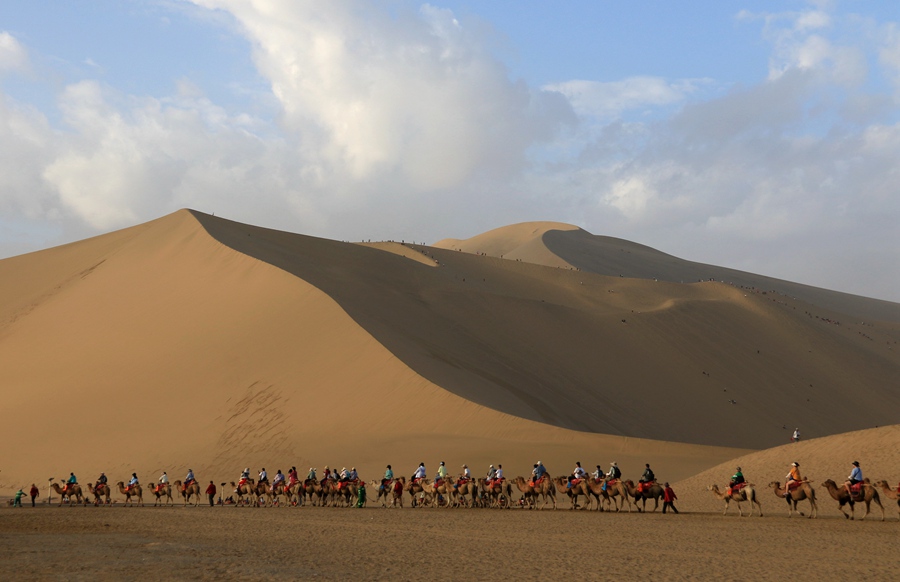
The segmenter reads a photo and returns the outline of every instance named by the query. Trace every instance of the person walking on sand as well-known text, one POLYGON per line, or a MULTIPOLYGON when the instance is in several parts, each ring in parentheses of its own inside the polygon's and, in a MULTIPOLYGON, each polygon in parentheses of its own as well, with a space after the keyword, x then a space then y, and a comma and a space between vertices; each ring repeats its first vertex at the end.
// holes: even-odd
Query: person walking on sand
POLYGON ((23 488, 20 487, 16 492, 15 495, 13 507, 23 507, 21 502, 21 498, 25 495, 23 488))
POLYGON ((208 495, 209 504, 212 508, 214 506, 215 496, 217 491, 214 482, 210 481, 206 491, 207 497, 208 495))
POLYGON ((30 490, 30 495, 31 499, 32 507, 36 507, 35 502, 37 496, 39 496, 39 491, 36 485, 33 483, 30 490))
POLYGON ((792 436, 791 441, 795 443, 800 441, 800 433, 799 428, 795 428, 792 436))
POLYGON ((674 491, 670 486, 668 482, 665 482, 664 487, 664 503, 662 511, 665 515, 667 508, 671 508, 674 513, 679 514, 678 510, 674 507, 674 502, 677 498, 677 497, 674 491))

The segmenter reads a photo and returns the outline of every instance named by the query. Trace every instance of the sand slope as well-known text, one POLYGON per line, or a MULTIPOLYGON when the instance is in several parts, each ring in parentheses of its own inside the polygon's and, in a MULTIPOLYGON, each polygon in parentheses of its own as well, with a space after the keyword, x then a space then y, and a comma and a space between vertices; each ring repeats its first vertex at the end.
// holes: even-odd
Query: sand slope
MULTIPOLYGON (((812 480, 823 515, 838 515, 838 505, 820 485, 827 479, 843 484, 853 468, 851 463, 858 460, 865 476, 874 483, 878 480, 887 480, 895 489, 900 481, 900 425, 892 425, 802 441, 744 455, 704 471, 677 484, 679 497, 694 510, 707 511, 724 510, 724 502, 716 500, 705 488, 714 483, 724 488, 737 466, 741 467, 746 479, 762 489, 761 501, 763 510, 773 514, 787 513, 786 500, 776 498, 774 492, 765 487, 774 480, 783 484, 792 462, 799 463, 803 478, 812 480)), ((897 502, 882 498, 887 517, 897 518, 897 502)), ((808 503, 802 502, 804 511, 809 509, 808 503)), ((880 520, 880 510, 876 510, 880 520)))
MULTIPOLYGON (((456 470, 465 461, 481 472, 490 463, 504 463, 510 472, 525 472, 538 457, 559 473, 576 452, 605 451, 635 466, 648 455, 671 460, 672 473, 684 475, 737 453, 733 450, 582 433, 532 422, 486 408, 447 391, 413 371, 363 329, 326 293, 292 274, 227 247, 208 235, 191 212, 182 211, 144 225, 63 247, 0 262, 0 365, 4 371, 2 440, 12 444, 4 457, 0 486, 10 487, 76 472, 83 483, 103 470, 118 481, 136 470, 145 483, 165 469, 176 478, 190 466, 202 478, 234 478, 243 466, 278 468, 354 464, 369 477, 391 462, 401 472, 411 472, 421 459, 434 471, 440 459, 456 470)), ((436 271, 404 257, 354 245, 309 239, 309 243, 391 260, 404 267, 436 271)), ((323 269, 347 269, 321 248, 314 257, 323 269)))
POLYGON ((821 308, 860 318, 900 322, 900 304, 833 291, 727 268, 684 260, 644 245, 613 237, 594 235, 575 226, 549 222, 530 222, 499 228, 465 240, 447 239, 435 243, 436 247, 525 261, 555 267, 569 267, 599 274, 676 282, 715 280, 791 296, 816 305, 821 308))
POLYGON ((0 364, 5 373, 2 396, 9 422, 0 423, 0 437, 12 444, 0 480, 7 485, 78 471, 82 480, 103 469, 122 480, 134 469, 145 479, 167 468, 173 475, 188 468, 223 479, 245 466, 274 468, 355 465, 369 477, 390 462, 403 474, 425 460, 431 473, 442 459, 456 472, 464 461, 481 474, 488 463, 504 463, 509 474, 526 473, 539 458, 555 473, 568 472, 576 459, 589 466, 617 461, 632 475, 650 460, 662 479, 676 480, 743 452, 786 440, 784 425, 800 424, 809 437, 891 422, 900 407, 895 379, 899 368, 896 324, 834 324, 833 314, 810 304, 715 283, 689 285, 614 277, 420 246, 349 244, 244 225, 190 211, 181 211, 152 222, 71 245, 0 261, 0 364))

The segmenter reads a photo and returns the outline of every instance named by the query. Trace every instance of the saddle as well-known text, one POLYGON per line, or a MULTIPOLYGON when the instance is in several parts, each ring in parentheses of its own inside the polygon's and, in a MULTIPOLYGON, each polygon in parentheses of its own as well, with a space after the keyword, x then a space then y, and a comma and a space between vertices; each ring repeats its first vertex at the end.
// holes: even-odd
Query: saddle
POLYGON ((851 496, 854 500, 862 500, 864 497, 863 487, 864 485, 863 481, 850 486, 851 496))
POLYGON ((547 475, 543 475, 539 479, 535 480, 533 479, 529 481, 529 485, 534 488, 538 487, 543 482, 547 475))
POLYGON ((650 490, 655 483, 655 481, 646 481, 638 483, 637 488, 638 492, 643 494, 645 492, 650 490))
MULTIPOLYGON (((158 493, 162 492, 165 488, 165 484, 159 483, 161 484, 157 484, 155 488, 155 492, 158 493)), ((128 487, 126 487, 126 490, 128 490, 128 487)))
POLYGON ((618 478, 614 478, 607 481, 606 484, 607 487, 613 486, 617 484, 619 480, 618 478))
POLYGON ((467 485, 470 480, 471 479, 463 478, 459 478, 455 486, 457 487, 467 485))
POLYGON ((186 491, 188 488, 189 487, 195 483, 195 481, 193 480, 189 480, 185 482, 182 487, 182 491, 186 491))

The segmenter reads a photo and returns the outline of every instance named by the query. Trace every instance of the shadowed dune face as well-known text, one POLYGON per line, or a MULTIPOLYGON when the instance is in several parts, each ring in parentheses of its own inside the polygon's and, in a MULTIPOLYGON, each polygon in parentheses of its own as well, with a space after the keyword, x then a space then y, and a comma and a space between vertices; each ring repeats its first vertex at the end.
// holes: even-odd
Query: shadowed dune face
POLYGON ((900 395, 892 383, 900 358, 886 343, 897 339, 897 326, 878 327, 878 341, 864 339, 856 327, 829 325, 809 314, 818 309, 786 298, 750 293, 722 284, 685 285, 605 276, 443 250, 419 248, 442 265, 436 269, 372 249, 242 225, 197 214, 206 231, 222 243, 293 274, 326 293, 394 355, 425 378, 466 399, 512 415, 577 430, 687 442, 763 448, 783 441, 789 436, 782 425, 801 424, 818 435, 892 421, 900 407, 900 395))

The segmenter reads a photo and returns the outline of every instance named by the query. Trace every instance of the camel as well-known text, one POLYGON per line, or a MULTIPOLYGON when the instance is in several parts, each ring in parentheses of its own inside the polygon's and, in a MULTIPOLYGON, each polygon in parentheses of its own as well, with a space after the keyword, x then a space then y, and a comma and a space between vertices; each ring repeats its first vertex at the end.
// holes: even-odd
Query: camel
POLYGON ((827 489, 832 497, 839 503, 839 509, 845 518, 854 519, 855 515, 854 503, 864 502, 866 506, 866 512, 861 519, 863 520, 869 515, 871 502, 874 501, 881 508, 882 518, 883 522, 885 519, 884 508, 880 500, 877 490, 870 483, 868 479, 863 480, 863 495, 862 499, 858 498, 851 499, 843 486, 839 487, 833 480, 828 479, 823 482, 821 486, 827 489), (847 503, 850 507, 850 514, 845 513, 844 507, 847 503))
POLYGON ((461 483, 462 479, 457 480, 456 484, 457 506, 461 505, 465 505, 468 507, 474 507, 478 492, 478 487, 476 482, 470 478, 465 483, 461 483), (467 497, 471 496, 472 501, 470 506, 470 504, 467 497))
POLYGON ((65 497, 69 498, 71 505, 83 504, 86 505, 86 501, 83 495, 81 486, 78 484, 73 484, 69 485, 67 490, 61 489, 56 483, 52 483, 52 487, 56 493, 60 495, 60 501, 59 506, 62 505, 65 497), (73 497, 76 499, 75 503, 71 503, 73 497))
POLYGON ((628 505, 629 514, 632 509, 631 498, 627 490, 624 482, 620 479, 611 484, 605 479, 600 481, 589 477, 585 482, 592 495, 596 500, 599 509, 602 511, 601 501, 605 501, 607 505, 607 511, 611 510, 611 506, 615 504, 616 512, 620 511, 620 506, 618 502, 618 497, 622 498, 622 506, 628 505), (602 488, 604 483, 606 483, 606 489, 602 488))
POLYGON ((424 500, 425 493, 431 493, 432 489, 430 485, 430 481, 427 479, 420 479, 422 480, 406 482, 403 479, 404 487, 404 491, 408 492, 411 498, 411 503, 412 507, 417 507, 418 505, 416 497, 420 494, 424 500))
POLYGON ((752 517, 755 504, 759 510, 759 517, 763 516, 760 503, 757 498, 755 488, 753 484, 749 483, 736 492, 730 495, 719 491, 718 487, 715 483, 707 488, 717 499, 724 500, 725 504, 725 509, 722 515, 727 515, 730 502, 734 501, 737 505, 739 511, 740 517, 743 517, 741 502, 750 502, 750 512, 749 516, 752 517))
POLYGON ((142 487, 138 484, 134 485, 130 490, 126 490, 124 483, 120 480, 116 485, 120 494, 125 495, 125 505, 127 505, 130 501, 133 507, 135 502, 131 499, 136 497, 140 506, 144 505, 142 498, 142 487))
MULTIPOLYGON (((254 498, 256 488, 254 479, 249 479, 239 487, 232 481, 230 485, 237 495, 237 505, 240 506, 251 502, 254 498)), ((254 504, 258 505, 258 497, 255 498, 256 503, 254 504)))
POLYGON ((900 489, 894 489, 884 480, 880 480, 875 483, 876 487, 882 488, 882 494, 885 498, 890 499, 897 501, 898 507, 898 511, 900 511, 900 489))
POLYGON ((568 487, 569 482, 567 477, 558 477, 553 479, 555 485, 558 490, 565 492, 572 502, 570 509, 578 509, 578 497, 581 495, 585 496, 586 502, 580 509, 589 509, 591 504, 591 492, 586 482, 588 479, 582 479, 576 484, 571 487, 568 487))
MULTIPOLYGON (((193 506, 199 506, 201 500, 200 493, 200 485, 195 481, 185 489, 181 481, 177 479, 173 484, 176 490, 180 492, 184 501, 183 505, 185 506, 189 503, 192 496, 194 496, 196 501, 193 506)), ((166 485, 169 490, 169 497, 171 498, 170 488, 166 485)))
POLYGON ((809 500, 811 508, 810 514, 807 518, 815 518, 817 515, 817 505, 815 496, 815 492, 809 481, 802 481, 800 486, 790 491, 788 498, 783 495, 784 487, 782 483, 777 481, 773 481, 768 486, 773 489, 776 496, 787 501, 789 509, 789 517, 792 517, 794 510, 802 517, 803 513, 797 509, 798 502, 805 500, 809 500))
POLYGON ((160 487, 158 486, 151 487, 150 491, 155 497, 154 508, 158 505, 162 505, 161 497, 166 497, 166 505, 173 503, 173 501, 170 484, 166 483, 160 487))
POLYGON ((301 497, 308 497, 310 504, 314 506, 324 504, 324 490, 321 484, 314 479, 306 479, 300 487, 300 493, 301 497))
POLYGON ((432 496, 431 503, 432 507, 436 507, 440 506, 440 499, 443 498, 445 507, 452 507, 458 503, 458 494, 454 486, 452 479, 448 477, 443 480, 440 485, 432 483, 432 496))
POLYGON ((89 482, 87 486, 90 493, 94 495, 95 499, 94 505, 99 506, 105 498, 105 504, 110 504, 110 489, 108 485, 104 483, 100 483, 95 487, 89 482))
POLYGON ((543 508, 549 498, 553 505, 553 510, 557 509, 556 492, 556 486, 549 474, 544 477, 535 487, 523 477, 519 476, 514 479, 518 489, 523 493, 523 498, 528 504, 530 500, 535 506, 539 494, 541 497, 541 505, 537 507, 539 510, 543 508))
POLYGON ((649 488, 641 493, 631 480, 628 480, 623 482, 626 491, 630 497, 634 498, 634 504, 637 508, 639 512, 646 512, 646 500, 653 499, 655 503, 653 510, 654 513, 659 507, 659 500, 664 496, 664 488, 654 481, 649 488), (637 502, 642 501, 642 507, 638 507, 637 502))
POLYGON ((490 507, 507 508, 511 508, 512 498, 512 489, 509 481, 504 480, 499 484, 490 485, 485 478, 479 478, 477 481, 480 494, 483 503, 487 503, 490 507))

